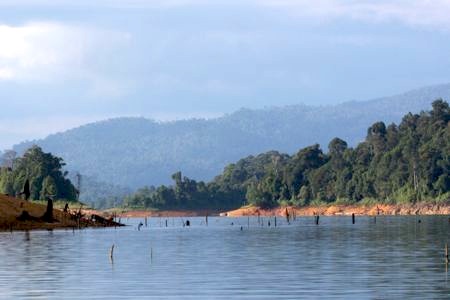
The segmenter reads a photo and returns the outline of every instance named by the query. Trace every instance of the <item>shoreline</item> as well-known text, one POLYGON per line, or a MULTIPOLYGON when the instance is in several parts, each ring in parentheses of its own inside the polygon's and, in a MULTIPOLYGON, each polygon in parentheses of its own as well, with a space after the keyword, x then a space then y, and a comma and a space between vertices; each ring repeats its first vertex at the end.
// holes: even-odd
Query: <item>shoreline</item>
MULTIPOLYGON (((194 217, 207 216, 205 215, 212 216, 219 216, 221 212, 217 210, 208 210, 203 209, 199 210, 131 210, 119 212, 116 212, 116 217, 121 218, 135 218, 156 217, 194 217)), ((105 216, 110 216, 113 214, 109 211, 104 211, 103 214, 105 216)))
POLYGON ((109 219, 103 218, 100 212, 85 210, 81 210, 81 215, 77 215, 78 210, 69 210, 69 212, 63 212, 62 210, 53 208, 53 222, 47 222, 43 216, 46 212, 47 206, 42 204, 35 203, 12 197, 0 194, 0 232, 15 231, 40 230, 67 229, 72 229, 95 228, 105 227, 124 226, 109 219))
POLYGON ((220 216, 234 217, 251 216, 279 216, 286 217, 286 214, 298 216, 312 216, 316 215, 331 216, 350 216, 353 214, 360 216, 394 215, 450 215, 450 204, 416 203, 418 204, 384 204, 364 205, 360 204, 344 205, 332 205, 334 204, 319 206, 296 207, 294 206, 283 206, 266 209, 254 206, 245 206, 232 211, 222 212, 220 216))
POLYGON ((158 217, 192 217, 211 216, 232 217, 255 216, 275 216, 286 217, 286 212, 292 216, 312 216, 316 215, 329 216, 350 216, 353 214, 360 216, 393 215, 450 215, 450 204, 421 203, 411 204, 383 204, 366 205, 361 204, 341 205, 327 204, 329 205, 300 207, 292 206, 282 206, 271 208, 264 208, 253 206, 246 206, 232 210, 207 210, 203 209, 199 210, 122 210, 124 211, 117 210, 113 211, 109 210, 98 212, 101 216, 109 217, 114 214, 118 218, 135 218, 158 217))

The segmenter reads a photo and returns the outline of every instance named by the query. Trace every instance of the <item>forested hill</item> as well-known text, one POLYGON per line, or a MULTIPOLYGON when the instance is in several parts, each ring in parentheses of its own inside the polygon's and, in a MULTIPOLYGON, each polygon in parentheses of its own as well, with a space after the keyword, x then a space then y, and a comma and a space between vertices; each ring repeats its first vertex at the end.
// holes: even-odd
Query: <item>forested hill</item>
POLYGON ((100 181, 133 188, 151 184, 156 185, 169 182, 170 176, 175 170, 182 170, 187 176, 201 180, 210 180, 228 164, 248 155, 255 154, 275 149, 288 153, 292 153, 301 147, 317 143, 325 147, 333 137, 338 136, 345 140, 351 145, 363 140, 367 127, 375 121, 383 121, 387 124, 400 121, 401 117, 410 111, 416 113, 428 108, 433 100, 440 97, 450 100, 450 84, 421 89, 391 97, 362 102, 349 102, 334 106, 313 106, 297 105, 256 110, 244 109, 216 119, 202 120, 195 119, 161 123, 142 118, 118 118, 90 124, 61 133, 52 135, 42 140, 26 142, 14 147, 20 154, 32 144, 37 144, 47 151, 64 158, 70 171, 76 171, 100 181))
POLYGON ((328 203, 333 202, 346 203, 382 201, 400 203, 409 203, 419 201, 436 201, 442 203, 450 201, 450 108, 447 102, 440 100, 433 102, 431 111, 418 114, 406 114, 399 125, 376 122, 366 130, 366 139, 353 148, 340 138, 333 138, 329 143, 327 152, 323 151, 317 144, 301 149, 293 156, 272 151, 255 156, 250 156, 226 167, 222 173, 209 183, 199 182, 182 176, 180 172, 173 174, 174 186, 164 186, 139 189, 136 194, 127 198, 125 204, 131 206, 165 208, 217 208, 224 209, 249 204, 268 207, 284 204, 297 205, 307 205, 313 203, 328 203))

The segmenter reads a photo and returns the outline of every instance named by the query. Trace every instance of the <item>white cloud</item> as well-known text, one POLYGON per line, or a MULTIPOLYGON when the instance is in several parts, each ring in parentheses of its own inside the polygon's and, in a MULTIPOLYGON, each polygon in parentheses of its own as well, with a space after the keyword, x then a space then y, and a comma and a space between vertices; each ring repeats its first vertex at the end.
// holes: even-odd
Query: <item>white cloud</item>
POLYGON ((0 80, 12 79, 14 76, 14 72, 9 68, 0 68, 0 80))
POLYGON ((4 70, 9 70, 9 79, 33 79, 40 80, 53 79, 54 75, 61 74, 66 67, 79 69, 82 60, 83 52, 83 46, 79 39, 80 33, 72 28, 68 28, 60 25, 43 23, 26 24, 20 27, 15 27, 4 25, 0 25, 0 64, 4 70), (73 40, 79 40, 74 43, 73 40))
POLYGON ((103 87, 108 80, 101 71, 95 69, 95 61, 97 57, 101 56, 105 49, 120 46, 129 40, 130 36, 124 33, 101 30, 82 26, 62 24, 63 23, 36 22, 18 26, 0 25, 0 80, 11 80, 25 82, 33 81, 50 83, 61 82, 68 80, 79 80, 89 82, 94 90, 100 90, 94 85, 100 81, 103 87))

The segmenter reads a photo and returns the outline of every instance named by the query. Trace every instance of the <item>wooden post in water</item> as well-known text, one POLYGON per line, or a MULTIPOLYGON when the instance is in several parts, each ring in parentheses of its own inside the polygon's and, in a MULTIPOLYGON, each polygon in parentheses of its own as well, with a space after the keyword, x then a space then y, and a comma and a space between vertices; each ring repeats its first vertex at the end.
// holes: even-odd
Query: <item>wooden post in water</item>
POLYGON ((287 208, 286 206, 285 212, 287 223, 290 223, 290 216, 287 208))
POLYGON ((145 217, 145 226, 146 228, 148 224, 147 223, 147 217, 145 217))
POLYGON ((356 214, 352 213, 352 224, 355 224, 355 215, 356 214))
POLYGON ((260 224, 260 213, 258 211, 258 224, 260 224))
POLYGON ((113 244, 110 249, 110 259, 113 260, 114 245, 115 244, 113 244))
POLYGON ((166 218, 165 223, 165 227, 168 227, 168 222, 166 218))
POLYGON ((274 220, 274 226, 277 227, 277 219, 275 215, 274 220))
POLYGON ((445 261, 448 266, 449 263, 449 258, 448 247, 448 243, 446 243, 445 248, 445 261))
POLYGON ((250 220, 249 222, 249 215, 248 218, 247 223, 249 229, 250 220))
POLYGON ((316 225, 319 225, 319 215, 316 215, 315 220, 316 225))
POLYGON ((375 215, 374 220, 375 225, 377 221, 376 216, 375 215))
POLYGON ((206 226, 208 226, 208 214, 206 214, 205 218, 206 226))

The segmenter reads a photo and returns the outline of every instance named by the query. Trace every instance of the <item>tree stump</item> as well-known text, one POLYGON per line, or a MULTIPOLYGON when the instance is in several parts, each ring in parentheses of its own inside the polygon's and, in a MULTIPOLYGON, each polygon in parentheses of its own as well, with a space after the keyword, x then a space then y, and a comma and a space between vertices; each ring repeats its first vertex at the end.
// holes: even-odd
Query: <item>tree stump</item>
POLYGON ((42 220, 46 222, 51 223, 54 221, 53 214, 53 200, 51 199, 47 199, 47 206, 46 211, 42 217, 42 220))

